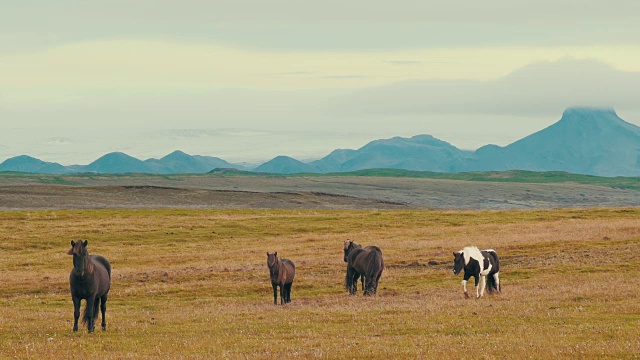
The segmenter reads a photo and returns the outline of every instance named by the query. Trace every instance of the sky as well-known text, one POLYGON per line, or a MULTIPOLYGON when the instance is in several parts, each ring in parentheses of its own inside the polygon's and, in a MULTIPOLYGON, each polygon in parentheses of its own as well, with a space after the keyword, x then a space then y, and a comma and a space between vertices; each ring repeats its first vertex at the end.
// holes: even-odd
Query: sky
POLYGON ((372 1, 240 0, 228 1, 206 0, 109 0, 24 0, 0 2, 0 161, 24 154, 65 165, 86 164, 109 152, 122 151, 141 159, 159 158, 177 149, 193 155, 217 156, 232 162, 259 163, 284 154, 304 161, 323 157, 338 147, 356 149, 375 139, 428 134, 470 151, 486 144, 506 145, 558 121, 564 109, 571 106, 612 106, 624 120, 640 126, 640 21, 640 1, 487 0, 480 2, 453 2, 418 0, 372 1))

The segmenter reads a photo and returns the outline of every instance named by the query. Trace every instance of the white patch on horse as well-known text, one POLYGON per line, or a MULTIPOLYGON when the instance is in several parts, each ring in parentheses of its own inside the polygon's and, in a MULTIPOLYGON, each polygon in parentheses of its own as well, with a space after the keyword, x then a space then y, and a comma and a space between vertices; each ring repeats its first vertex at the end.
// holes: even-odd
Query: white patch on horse
MULTIPOLYGON (((477 260, 480 266, 480 275, 486 276, 491 271, 492 267, 490 261, 487 268, 484 268, 484 260, 485 258, 481 251, 477 247, 473 246, 468 246, 470 247, 466 247, 462 250, 465 260, 465 265, 467 265, 471 258, 477 260)), ((490 251, 495 253, 496 252, 490 249, 488 250, 482 250, 485 251, 490 251)))
POLYGON ((476 290, 477 294, 477 298, 484 296, 484 293, 486 285, 486 276, 481 276, 480 292, 479 296, 478 294, 477 287, 476 290))
POLYGON ((463 253, 465 261, 465 265, 469 264, 470 258, 474 258, 475 259, 479 262, 481 263, 483 257, 480 251, 477 247, 473 246, 462 248, 464 249, 460 251, 463 253))
POLYGON ((467 282, 466 280, 462 280, 462 284, 465 297, 468 298, 468 293, 467 288, 466 286, 467 282))

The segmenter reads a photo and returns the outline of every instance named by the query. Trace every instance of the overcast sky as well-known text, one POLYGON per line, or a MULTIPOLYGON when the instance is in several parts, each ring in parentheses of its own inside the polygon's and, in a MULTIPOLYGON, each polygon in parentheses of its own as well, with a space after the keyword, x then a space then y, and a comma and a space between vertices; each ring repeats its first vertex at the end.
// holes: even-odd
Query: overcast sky
POLYGON ((451 2, 418 0, 374 1, 316 1, 114 0, 108 1, 24 0, 0 2, 0 160, 23 154, 66 164, 86 164, 111 151, 123 151, 138 158, 161 157, 177 149, 193 154, 218 156, 230 161, 260 162, 281 154, 303 159, 320 158, 336 148, 357 148, 374 139, 429 134, 467 150, 490 143, 505 145, 557 121, 567 106, 613 106, 624 120, 640 125, 640 21, 640 1, 537 1, 499 0, 451 2))

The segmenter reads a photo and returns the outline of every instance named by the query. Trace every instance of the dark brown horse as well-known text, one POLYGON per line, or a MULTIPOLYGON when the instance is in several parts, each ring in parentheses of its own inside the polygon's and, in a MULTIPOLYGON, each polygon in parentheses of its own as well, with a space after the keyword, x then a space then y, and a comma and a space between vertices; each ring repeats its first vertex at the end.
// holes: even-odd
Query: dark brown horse
POLYGON ((376 246, 368 246, 364 248, 360 245, 352 241, 344 241, 344 260, 347 264, 346 279, 345 285, 351 295, 356 294, 357 288, 358 278, 362 277, 364 295, 375 295, 377 292, 378 283, 383 271, 384 265, 381 249, 376 246))
POLYGON ((81 300, 85 298, 86 302, 82 323, 88 323, 88 333, 94 332, 95 322, 98 316, 98 309, 100 309, 102 314, 102 329, 106 331, 106 303, 110 287, 111 277, 111 265, 107 259, 99 255, 89 255, 87 248, 88 241, 79 241, 75 242, 71 240, 71 248, 67 254, 73 255, 73 268, 70 274, 70 287, 74 308, 74 323, 73 330, 75 333, 78 329, 78 322, 80 311, 81 300))
POLYGON ((280 286, 280 291, 281 305, 287 303, 291 302, 291 289, 295 274, 295 265, 291 260, 283 258, 279 259, 277 252, 272 253, 267 252, 267 264, 269 269, 271 282, 273 288, 274 302, 277 306, 277 287, 280 286))

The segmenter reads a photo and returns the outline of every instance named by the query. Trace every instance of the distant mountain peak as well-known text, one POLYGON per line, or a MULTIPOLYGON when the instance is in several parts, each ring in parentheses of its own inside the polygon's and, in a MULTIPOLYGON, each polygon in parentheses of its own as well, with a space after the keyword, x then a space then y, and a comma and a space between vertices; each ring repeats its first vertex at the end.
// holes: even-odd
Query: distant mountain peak
POLYGON ((139 160, 130 155, 127 154, 123 152, 117 151, 115 152, 111 152, 104 155, 97 160, 104 159, 134 159, 139 161, 139 160))
POLYGON ((12 171, 34 173, 48 173, 61 174, 69 172, 65 167, 57 163, 47 162, 41 160, 27 155, 20 155, 9 159, 8 159, 0 163, 0 171, 12 171))
POLYGON ((572 107, 565 110, 560 120, 544 129, 519 140, 503 148, 493 147, 483 147, 476 152, 477 156, 473 170, 500 170, 567 171, 573 173, 610 176, 622 176, 637 175, 640 171, 640 127, 627 122, 620 118, 612 107, 572 107))
POLYGON ((612 107, 570 107, 565 110, 561 119, 554 125, 574 130, 581 129, 580 131, 591 131, 596 135, 604 129, 621 128, 625 128, 626 130, 637 134, 639 130, 637 126, 631 124, 620 118, 612 107))
POLYGON ((318 171, 315 167, 308 164, 295 159, 291 157, 287 156, 280 155, 254 169, 255 172, 274 173, 288 174, 295 173, 301 173, 305 172, 309 173, 318 171))
POLYGON ((174 159, 177 160, 191 157, 191 156, 180 150, 176 150, 168 154, 162 158, 160 159, 163 160, 170 160, 174 159))
POLYGON ((600 107, 578 106, 574 106, 572 107, 568 107, 563 113, 563 118, 568 117, 578 116, 583 117, 588 116, 586 117, 601 116, 603 115, 608 116, 612 116, 619 117, 613 107, 600 107))

